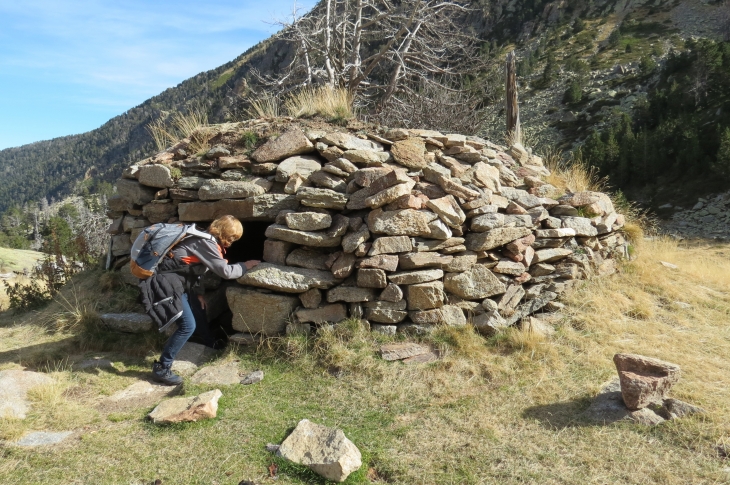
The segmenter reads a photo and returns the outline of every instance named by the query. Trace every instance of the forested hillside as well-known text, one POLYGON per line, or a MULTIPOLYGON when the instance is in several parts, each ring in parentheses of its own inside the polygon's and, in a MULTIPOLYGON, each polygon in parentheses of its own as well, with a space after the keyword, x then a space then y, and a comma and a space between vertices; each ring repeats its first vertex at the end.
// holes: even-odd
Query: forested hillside
MULTIPOLYGON (((612 178, 614 186, 639 186, 656 180, 657 174, 688 174, 699 180, 707 177, 720 184, 717 156, 724 134, 715 125, 727 126, 725 88, 727 70, 723 45, 719 44, 712 60, 695 63, 699 44, 685 41, 696 36, 719 40, 730 28, 730 8, 727 3, 692 0, 621 1, 473 0, 466 3, 470 10, 460 21, 460 34, 477 40, 478 52, 469 60, 483 71, 461 76, 458 86, 468 92, 470 103, 451 101, 451 105, 480 111, 471 125, 474 132, 498 140, 505 134, 501 95, 503 56, 515 48, 520 60, 522 123, 535 146, 558 146, 564 150, 574 150, 591 137, 589 160, 612 178), (604 145, 623 144, 626 155, 599 155, 598 135, 604 145), (695 89, 697 65, 707 66, 706 89, 695 89), (675 146, 682 140, 702 140, 696 148, 675 146), (639 154, 652 152, 650 158, 638 160, 639 154), (629 124, 632 134, 624 138, 629 124), (638 151, 638 143, 648 147, 638 151)), ((291 39, 271 38, 226 64, 182 82, 88 133, 64 137, 0 151, 0 213, 15 205, 86 191, 97 191, 98 181, 111 181, 130 163, 150 155, 156 148, 145 126, 153 120, 194 107, 203 107, 211 123, 240 119, 252 88, 256 88, 254 72, 264 76, 284 72, 296 54, 291 39)), ((377 38, 365 39, 365 55, 376 52, 382 45, 377 38)), ((361 113, 370 118, 373 99, 360 99, 361 113)), ((422 97, 446 99, 444 92, 422 90, 422 97)), ((407 120, 387 116, 379 118, 396 125, 407 120)), ((426 102, 420 110, 429 114, 438 111, 426 102)), ((309 16, 323 17, 322 3, 309 16)), ((386 70, 373 78, 377 82, 388 74, 386 70)), ((458 111, 451 118, 464 118, 458 111)))

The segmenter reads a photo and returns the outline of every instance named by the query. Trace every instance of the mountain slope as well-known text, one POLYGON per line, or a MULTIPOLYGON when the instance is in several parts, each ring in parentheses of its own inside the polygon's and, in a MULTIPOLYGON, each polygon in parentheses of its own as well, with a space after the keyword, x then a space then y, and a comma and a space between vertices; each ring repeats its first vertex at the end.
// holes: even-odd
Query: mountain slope
MULTIPOLYGON (((635 103, 645 95, 652 80, 640 73, 640 60, 647 56, 660 64, 671 48, 682 49, 684 38, 690 35, 714 35, 721 26, 720 6, 698 0, 596 0, 589 2, 574 0, 470 0, 473 11, 462 28, 483 40, 483 56, 490 58, 494 71, 500 70, 504 52, 515 47, 522 61, 520 68, 522 115, 523 124, 533 137, 567 149, 585 140, 591 132, 609 124, 608 115, 615 107, 631 113, 635 103), (564 92, 569 85, 582 93, 582 102, 566 103, 564 92), (628 27, 616 45, 612 36, 618 26, 628 27), (654 43, 662 44, 662 50, 654 49, 654 43), (579 18, 584 28, 576 29, 579 18)), ((98 129, 79 135, 63 137, 0 151, 0 213, 13 205, 48 197, 60 197, 75 191, 83 179, 113 180, 129 162, 146 157, 154 151, 154 144, 145 127, 149 122, 170 111, 184 111, 189 105, 205 106, 213 123, 241 117, 241 95, 248 91, 248 78, 252 67, 264 74, 276 73, 291 60, 292 51, 286 42, 269 38, 229 63, 191 78, 111 120, 98 129)), ((500 139, 504 128, 500 103, 487 109, 492 116, 483 131, 491 139, 500 139)), ((309 14, 319 16, 320 4, 309 14)))

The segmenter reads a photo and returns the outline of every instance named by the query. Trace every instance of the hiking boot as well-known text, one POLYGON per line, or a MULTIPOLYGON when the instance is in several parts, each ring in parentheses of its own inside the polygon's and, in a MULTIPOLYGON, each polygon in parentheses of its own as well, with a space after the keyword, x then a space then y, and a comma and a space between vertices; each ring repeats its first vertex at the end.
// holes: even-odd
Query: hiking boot
POLYGON ((156 361, 153 364, 152 372, 154 380, 168 385, 178 385, 183 383, 183 379, 179 376, 175 374, 171 371, 171 365, 163 366, 160 362, 156 361))

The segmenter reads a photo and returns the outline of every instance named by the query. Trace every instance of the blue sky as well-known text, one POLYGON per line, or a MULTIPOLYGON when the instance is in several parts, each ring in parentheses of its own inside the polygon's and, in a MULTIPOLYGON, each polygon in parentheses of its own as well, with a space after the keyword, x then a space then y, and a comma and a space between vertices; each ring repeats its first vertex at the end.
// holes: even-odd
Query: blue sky
MULTIPOLYGON (((0 149, 92 130, 111 118, 196 74, 216 67, 235 58, 248 48, 276 31, 273 21, 291 14, 294 0, 238 1, 140 0, 0 0, 0 17, 4 20, 0 33, 0 149)), ((297 0, 297 6, 304 9, 311 8, 316 0, 297 0)))

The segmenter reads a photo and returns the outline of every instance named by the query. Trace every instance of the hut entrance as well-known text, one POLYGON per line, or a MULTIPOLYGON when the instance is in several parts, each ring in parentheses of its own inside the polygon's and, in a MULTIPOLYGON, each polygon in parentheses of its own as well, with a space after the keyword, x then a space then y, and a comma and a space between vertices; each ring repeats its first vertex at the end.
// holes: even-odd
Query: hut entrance
MULTIPOLYGON (((261 221, 243 222, 244 233, 242 237, 228 248, 224 256, 230 264, 244 262, 250 260, 262 260, 264 247, 266 229, 272 222, 261 221)), ((233 282, 224 282, 216 291, 218 296, 214 297, 215 304, 211 308, 216 308, 214 312, 209 312, 209 329, 214 339, 225 341, 229 335, 237 333, 232 326, 233 315, 228 306, 225 296, 225 289, 233 282)), ((202 339, 199 343, 205 343, 202 339)))
POLYGON ((248 261, 249 260, 262 260, 263 257, 264 243, 266 239, 265 232, 271 222, 262 221, 255 221, 251 222, 242 222, 244 230, 242 238, 235 242, 227 249, 225 257, 227 258, 230 264, 248 261))

